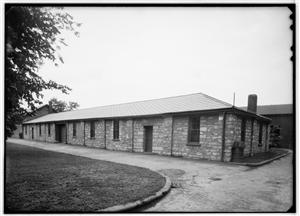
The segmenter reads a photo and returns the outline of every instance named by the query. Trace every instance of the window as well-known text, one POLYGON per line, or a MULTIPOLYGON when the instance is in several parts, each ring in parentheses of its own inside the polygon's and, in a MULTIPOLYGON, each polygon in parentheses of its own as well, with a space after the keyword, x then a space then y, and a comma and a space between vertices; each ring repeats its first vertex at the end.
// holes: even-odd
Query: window
POLYGON ((25 130, 25 134, 27 135, 27 126, 24 126, 25 130))
POLYGON ((114 140, 118 140, 119 138, 119 121, 118 120, 114 120, 113 123, 113 138, 114 140))
POLYGON ((263 125, 261 122, 259 125, 259 144, 257 145, 262 146, 262 137, 263 125))
POLYGON ((48 123, 48 136, 51 136, 51 125, 52 124, 48 123))
MULTIPOLYGON (((96 122, 92 121, 90 123, 90 138, 95 138, 95 123, 96 122)), ((74 130, 74 127, 73 128, 74 130)))
POLYGON ((41 124, 39 124, 39 136, 41 136, 41 124))
POLYGON ((199 143, 200 139, 200 118, 199 116, 197 117, 190 117, 189 121, 189 125, 188 140, 191 143, 199 143))
POLYGON ((245 136, 246 132, 245 134, 246 130, 246 119, 243 118, 242 120, 241 127, 241 141, 244 142, 245 140, 245 136))
POLYGON ((73 122, 73 137, 76 137, 76 128, 77 130, 76 125, 77 125, 76 122, 73 122))

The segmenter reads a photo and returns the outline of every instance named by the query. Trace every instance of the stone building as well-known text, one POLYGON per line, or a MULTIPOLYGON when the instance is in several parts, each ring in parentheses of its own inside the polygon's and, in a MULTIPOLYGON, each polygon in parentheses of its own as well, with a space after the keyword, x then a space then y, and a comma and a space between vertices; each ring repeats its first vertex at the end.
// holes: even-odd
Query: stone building
MULTIPOLYGON (((56 112, 52 107, 51 103, 50 105, 46 104, 38 108, 33 112, 32 112, 26 116, 25 117, 23 120, 24 122, 32 120, 45 115, 56 112)), ((17 138, 22 137, 23 133, 22 129, 22 125, 20 124, 18 124, 16 130, 15 129, 11 137, 17 138), (20 135, 21 133, 22 135, 20 135)))
POLYGON ((241 156, 251 156, 258 152, 269 151, 268 136, 270 119, 255 113, 257 100, 256 95, 249 95, 248 111, 235 107, 227 103, 201 93, 121 104, 51 114, 23 123, 24 138, 48 142, 60 142, 72 145, 80 145, 111 150, 135 152, 150 152, 155 154, 223 161, 231 161, 233 156, 233 150, 239 147, 241 156))

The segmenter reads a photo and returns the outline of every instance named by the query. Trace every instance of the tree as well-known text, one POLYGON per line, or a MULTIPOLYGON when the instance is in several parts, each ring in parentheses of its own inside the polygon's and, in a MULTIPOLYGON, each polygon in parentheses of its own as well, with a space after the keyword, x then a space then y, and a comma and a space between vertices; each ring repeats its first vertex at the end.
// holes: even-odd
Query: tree
POLYGON ((5 110, 6 114, 5 121, 5 137, 9 136, 16 127, 22 120, 24 116, 29 114, 27 110, 34 111, 38 105, 42 103, 41 99, 43 98, 42 90, 49 89, 54 89, 59 90, 63 93, 68 94, 71 89, 64 85, 59 84, 51 80, 47 81, 38 75, 38 70, 45 60, 51 60, 57 66, 59 62, 63 63, 63 59, 57 51, 61 49, 61 45, 66 46, 65 39, 60 37, 62 31, 70 31, 79 36, 77 29, 82 24, 74 22, 72 16, 62 10, 64 8, 35 7, 13 6, 7 4, 5 7, 5 24, 6 36, 5 45, 6 49, 5 64, 5 110))
POLYGON ((76 102, 68 102, 68 103, 64 101, 56 99, 57 98, 52 98, 49 102, 49 106, 51 103, 52 108, 56 111, 58 112, 69 111, 77 109, 79 106, 80 105, 76 102))
POLYGON ((280 134, 280 130, 281 131, 280 125, 271 125, 270 132, 270 146, 273 147, 278 147, 282 138, 280 134))

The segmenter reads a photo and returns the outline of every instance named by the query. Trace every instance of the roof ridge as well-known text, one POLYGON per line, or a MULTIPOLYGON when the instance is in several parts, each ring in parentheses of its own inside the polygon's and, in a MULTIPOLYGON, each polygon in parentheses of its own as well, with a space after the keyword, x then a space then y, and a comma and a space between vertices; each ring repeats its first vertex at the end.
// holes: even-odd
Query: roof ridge
POLYGON ((220 102, 224 104, 230 106, 234 106, 231 104, 226 102, 213 97, 203 93, 200 93, 206 97, 216 101, 216 102, 220 102))

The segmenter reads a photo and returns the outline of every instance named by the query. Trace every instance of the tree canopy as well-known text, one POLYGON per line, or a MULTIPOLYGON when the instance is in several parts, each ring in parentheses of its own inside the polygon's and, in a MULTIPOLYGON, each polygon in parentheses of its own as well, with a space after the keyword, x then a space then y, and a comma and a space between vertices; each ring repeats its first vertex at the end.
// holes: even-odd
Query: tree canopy
POLYGON ((9 136, 16 127, 16 124, 20 123, 25 115, 28 114, 27 109, 34 111, 39 104, 43 104, 41 100, 43 97, 42 91, 46 89, 59 90, 63 93, 67 94, 72 90, 67 86, 63 85, 51 80, 46 81, 42 77, 38 75, 38 70, 45 60, 51 60, 56 66, 60 63, 63 63, 63 58, 58 52, 62 46, 67 46, 65 39, 60 37, 62 31, 66 30, 72 32, 78 36, 80 32, 76 31, 81 24, 74 21, 72 16, 65 12, 63 8, 38 7, 16 6, 10 6, 8 3, 5 8, 5 46, 6 50, 5 63, 5 113, 6 111, 5 123, 6 127, 5 132, 5 137, 9 136))
POLYGON ((51 105, 53 109, 57 112, 69 111, 77 109, 79 106, 80 105, 76 102, 67 102, 60 100, 57 99, 57 98, 53 98, 49 101, 49 105, 51 105))

